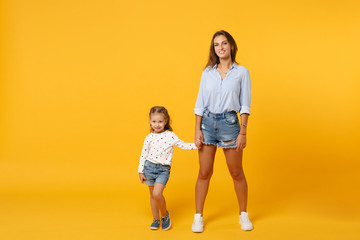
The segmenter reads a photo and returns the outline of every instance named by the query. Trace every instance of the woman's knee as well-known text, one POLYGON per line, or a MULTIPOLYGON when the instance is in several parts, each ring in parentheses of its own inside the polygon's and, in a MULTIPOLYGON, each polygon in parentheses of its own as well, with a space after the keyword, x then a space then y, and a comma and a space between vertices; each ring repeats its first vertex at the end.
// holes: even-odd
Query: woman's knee
POLYGON ((242 181, 246 182, 245 176, 243 170, 241 169, 239 170, 230 170, 231 177, 232 177, 234 181, 238 181, 242 182, 242 181))
POLYGON ((209 169, 205 170, 204 169, 200 169, 199 171, 198 178, 202 180, 210 180, 211 178, 213 173, 213 169, 209 169))

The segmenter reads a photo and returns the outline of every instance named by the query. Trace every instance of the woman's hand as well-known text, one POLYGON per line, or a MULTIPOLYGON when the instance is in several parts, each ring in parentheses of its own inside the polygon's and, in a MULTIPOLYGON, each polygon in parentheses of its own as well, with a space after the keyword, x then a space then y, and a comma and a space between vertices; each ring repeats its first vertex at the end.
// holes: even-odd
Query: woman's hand
POLYGON ((236 141, 236 150, 237 152, 243 150, 246 146, 246 136, 247 135, 239 134, 236 141))
POLYGON ((143 173, 139 173, 139 177, 142 184, 143 183, 147 180, 146 179, 143 173))
POLYGON ((199 129, 197 130, 195 130, 195 135, 194 142, 197 148, 200 149, 201 149, 203 142, 203 135, 201 130, 199 129))

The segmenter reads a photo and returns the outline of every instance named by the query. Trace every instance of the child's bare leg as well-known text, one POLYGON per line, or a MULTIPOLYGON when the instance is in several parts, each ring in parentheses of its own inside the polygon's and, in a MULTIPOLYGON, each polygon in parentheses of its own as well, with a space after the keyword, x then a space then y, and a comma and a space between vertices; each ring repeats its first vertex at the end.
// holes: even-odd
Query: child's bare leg
POLYGON ((153 192, 154 186, 149 186, 150 194, 150 198, 151 208, 153 216, 153 218, 158 220, 160 219, 159 216, 159 209, 155 200, 153 197, 153 192))
POLYGON ((166 202, 164 197, 163 195, 164 185, 160 183, 155 183, 152 193, 153 198, 155 201, 157 205, 157 206, 160 211, 162 217, 166 216, 167 214, 166 202))

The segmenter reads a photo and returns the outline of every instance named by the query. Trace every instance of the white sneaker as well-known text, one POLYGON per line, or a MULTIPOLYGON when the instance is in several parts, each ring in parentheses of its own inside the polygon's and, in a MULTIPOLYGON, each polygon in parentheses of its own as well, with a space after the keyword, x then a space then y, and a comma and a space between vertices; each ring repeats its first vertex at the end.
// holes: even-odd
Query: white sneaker
POLYGON ((246 212, 241 212, 241 215, 239 217, 239 224, 241 225, 241 229, 247 231, 249 231, 253 229, 253 225, 252 224, 248 217, 248 213, 246 212))
POLYGON ((199 233, 203 232, 204 227, 203 218, 201 214, 199 213, 197 214, 195 214, 194 219, 192 226, 192 231, 195 233, 199 233))

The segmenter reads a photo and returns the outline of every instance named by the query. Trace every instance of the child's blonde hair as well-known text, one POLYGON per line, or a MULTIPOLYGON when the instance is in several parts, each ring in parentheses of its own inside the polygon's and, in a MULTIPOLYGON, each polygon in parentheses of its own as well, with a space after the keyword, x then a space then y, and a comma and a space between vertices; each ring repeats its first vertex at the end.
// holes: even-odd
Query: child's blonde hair
MULTIPOLYGON (((151 118, 151 114, 158 113, 160 113, 164 115, 164 118, 166 122, 164 129, 165 130, 173 131, 172 127, 170 125, 170 121, 171 123, 170 117, 166 108, 161 106, 155 106, 151 108, 149 114, 149 118, 151 118)), ((150 124, 150 132, 154 131, 153 130, 150 124)))

